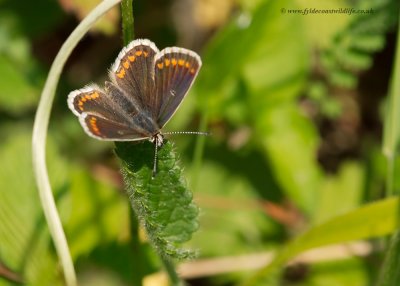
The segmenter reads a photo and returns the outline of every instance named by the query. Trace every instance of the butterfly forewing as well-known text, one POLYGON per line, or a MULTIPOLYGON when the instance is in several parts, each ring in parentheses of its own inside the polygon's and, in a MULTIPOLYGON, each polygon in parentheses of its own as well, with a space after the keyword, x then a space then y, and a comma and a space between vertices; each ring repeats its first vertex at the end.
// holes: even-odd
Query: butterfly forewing
POLYGON ((197 75, 201 65, 200 57, 195 52, 181 48, 173 47, 162 50, 155 58, 155 78, 156 94, 154 95, 157 99, 157 122, 160 127, 163 127, 173 115, 187 93, 197 75))
POLYGON ((154 92, 155 88, 154 83, 154 57, 159 52, 156 46, 150 40, 136 40, 131 43, 121 51, 112 68, 111 74, 110 74, 113 80, 126 94, 134 102, 139 102, 142 111, 149 113, 150 117, 155 103, 154 92))
POLYGON ((71 92, 68 98, 68 104, 71 110, 80 118, 80 122, 86 132, 92 137, 103 140, 121 141, 128 140, 137 140, 151 137, 158 129, 155 123, 141 112, 139 105, 134 105, 120 89, 110 82, 106 82, 105 92, 96 86, 93 86, 71 92))

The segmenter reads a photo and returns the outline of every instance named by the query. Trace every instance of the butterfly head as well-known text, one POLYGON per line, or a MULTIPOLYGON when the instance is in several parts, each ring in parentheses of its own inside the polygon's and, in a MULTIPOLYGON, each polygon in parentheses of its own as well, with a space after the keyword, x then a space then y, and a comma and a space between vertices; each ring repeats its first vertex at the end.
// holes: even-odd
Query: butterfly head
POLYGON ((164 137, 161 133, 157 133, 149 139, 149 141, 156 145, 158 147, 162 147, 162 146, 164 143, 164 137))

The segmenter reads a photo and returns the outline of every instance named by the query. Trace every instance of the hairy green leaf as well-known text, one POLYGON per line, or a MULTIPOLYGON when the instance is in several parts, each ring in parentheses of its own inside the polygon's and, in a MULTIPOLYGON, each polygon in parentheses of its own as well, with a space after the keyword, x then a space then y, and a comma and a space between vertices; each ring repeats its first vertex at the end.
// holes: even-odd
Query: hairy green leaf
POLYGON ((122 161, 122 172, 131 204, 145 228, 150 240, 161 255, 167 258, 185 258, 193 256, 193 251, 179 248, 182 243, 188 241, 191 237, 193 232, 197 230, 198 226, 197 216, 199 210, 192 200, 192 194, 187 187, 184 179, 182 175, 182 169, 178 166, 179 158, 173 150, 173 144, 168 141, 159 149, 157 162, 157 174, 152 178, 152 173, 154 153, 154 145, 147 141, 139 143, 116 143, 116 153, 122 161))

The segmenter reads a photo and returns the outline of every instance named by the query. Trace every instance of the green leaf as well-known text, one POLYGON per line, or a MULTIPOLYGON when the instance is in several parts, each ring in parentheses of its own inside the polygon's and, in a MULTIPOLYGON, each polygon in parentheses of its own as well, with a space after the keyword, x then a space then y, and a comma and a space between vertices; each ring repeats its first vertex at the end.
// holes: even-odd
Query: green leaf
POLYGON ((399 273, 400 265, 400 231, 395 232, 391 238, 390 244, 387 250, 387 255, 385 259, 384 263, 381 269, 381 276, 378 282, 377 286, 397 286, 400 280, 400 271, 399 273))
POLYGON ((346 285, 361 286, 369 285, 369 282, 373 273, 368 268, 364 260, 362 260, 358 257, 354 257, 356 258, 343 260, 326 262, 309 265, 309 269, 306 271, 307 276, 306 279, 295 286, 315 286, 319 285, 340 286, 346 285))
POLYGON ((244 13, 219 32, 207 48, 204 58, 204 67, 199 75, 197 90, 202 103, 203 112, 212 120, 222 118, 235 127, 245 125, 251 127, 256 142, 269 161, 280 185, 295 203, 309 215, 315 206, 314 199, 319 181, 320 171, 316 159, 318 135, 311 121, 302 115, 297 103, 298 98, 305 87, 310 63, 308 47, 302 26, 304 17, 292 14, 282 15, 281 8, 295 6, 292 0, 283 1, 265 1, 249 14, 244 13))
MULTIPOLYGON (((195 233, 189 244, 194 247, 201 249, 201 257, 227 256, 252 252, 261 251, 265 248, 265 243, 272 244, 278 243, 281 227, 266 214, 262 206, 264 201, 250 177, 242 172, 235 172, 235 167, 226 168, 221 162, 215 162, 207 160, 203 162, 198 175, 198 183, 197 190, 202 191, 196 194, 196 199, 199 203, 202 211, 200 217, 201 231, 195 233), (215 241, 223 241, 224 248, 215 241)), ((242 159, 239 157, 234 157, 231 162, 239 162, 247 166, 252 164, 257 164, 257 160, 242 159)), ((276 188, 267 176, 263 176, 262 183, 263 187, 268 190, 276 188)), ((219 149, 213 152, 224 152, 219 149)), ((214 159, 218 161, 218 157, 214 159)))
POLYGON ((39 88, 41 84, 41 78, 43 74, 31 53, 31 45, 26 35, 21 34, 21 27, 18 26, 18 17, 12 13, 8 13, 3 10, 0 13, 0 103, 1 109, 10 113, 17 114, 21 114, 28 109, 33 107, 37 101, 39 93, 39 88))
POLYGON ((365 34, 363 35, 357 35, 351 38, 350 39, 350 45, 349 43, 350 48, 366 51, 372 52, 383 49, 385 43, 385 39, 383 35, 377 34, 365 34))
POLYGON ((224 114, 229 107, 237 103, 247 106, 251 107, 247 114, 263 112, 263 107, 277 101, 294 100, 305 81, 309 60, 306 41, 301 29, 301 18, 294 15, 286 15, 282 18, 281 7, 293 4, 290 0, 284 1, 266 1, 258 6, 252 13, 244 13, 230 23, 222 30, 216 36, 206 49, 203 59, 204 64, 198 80, 199 97, 203 102, 203 107, 211 117, 215 114, 224 114))
POLYGON ((256 133, 259 134, 257 139, 270 163, 276 178, 287 194, 300 208, 308 214, 311 214, 315 209, 317 200, 317 196, 322 173, 316 162, 316 151, 319 143, 315 128, 308 118, 302 115, 297 105, 293 103, 288 103, 275 106, 260 116, 257 125, 256 133))
MULTIPOLYGON (((63 280, 58 268, 58 263, 43 214, 32 172, 31 150, 29 129, 15 123, 3 126, 3 136, 8 139, 1 141, 0 155, 3 161, 0 167, 0 260, 16 272, 21 274, 28 285, 61 285, 63 280)), ((68 166, 58 151, 51 135, 47 143, 47 158, 51 182, 55 194, 57 206, 63 222, 72 254, 75 259, 84 257, 97 248, 116 241, 125 234, 128 224, 128 220, 126 198, 118 193, 113 187, 99 180, 93 179, 91 175, 81 167, 76 165, 68 166)))
POLYGON ((361 71, 370 68, 373 62, 372 53, 384 48, 385 33, 394 25, 398 16, 396 11, 398 11, 398 1, 380 1, 368 0, 366 1, 358 1, 353 8, 370 10, 374 13, 366 14, 358 14, 352 15, 351 19, 343 29, 338 31, 331 43, 322 54, 322 60, 323 65, 327 70, 327 76, 331 84, 346 88, 352 89, 357 85, 358 77, 349 71, 361 71))
POLYGON ((23 113, 28 108, 34 106, 37 100, 38 90, 33 87, 26 76, 19 67, 8 58, 0 54, 0 105, 3 110, 14 113, 23 113))
POLYGON ((338 69, 334 69, 330 71, 329 78, 330 82, 335 85, 346 88, 350 89, 355 87, 357 83, 357 77, 350 72, 345 70, 338 69))
POLYGON ((128 211, 125 196, 121 196, 116 189, 107 184, 93 178, 92 175, 78 166, 72 166, 70 172, 70 195, 68 201, 68 206, 64 207, 68 210, 68 219, 65 219, 66 223, 65 229, 68 237, 71 255, 75 260, 90 253, 93 249, 119 239, 129 226, 128 215, 128 211))
POLYGON ((337 59, 341 65, 345 68, 352 70, 364 70, 370 68, 372 64, 372 59, 370 55, 363 52, 360 52, 355 50, 347 49, 348 50, 343 50, 337 55, 337 59))
POLYGON ((348 213, 334 218, 320 225, 313 227, 287 244, 275 258, 273 262, 258 272, 252 278, 250 284, 268 275, 272 271, 286 263, 290 259, 303 252, 310 249, 331 244, 383 236, 391 233, 396 229, 397 225, 398 199, 394 197, 366 205, 348 213))
POLYGON ((318 196, 318 204, 317 211, 315 215, 315 223, 320 223, 335 216, 349 211, 359 206, 361 199, 363 195, 365 178, 364 170, 360 164, 355 162, 344 162, 337 175, 326 178, 321 186, 318 196))
POLYGON ((314 227, 297 238, 286 247, 284 252, 286 257, 291 257, 303 251, 320 246, 336 243, 382 236, 389 234, 395 230, 396 224, 396 218, 398 202, 397 198, 390 198, 377 202, 368 204, 348 213, 334 218, 320 225, 314 227))
MULTIPOLYGON (((62 279, 57 268, 57 260, 51 246, 50 236, 45 222, 32 172, 30 136, 29 129, 13 124, 13 132, 8 133, 8 139, 1 142, 0 155, 2 162, 0 168, 0 259, 13 270, 22 275, 27 285, 61 285, 62 279)), ((49 139, 48 146, 48 161, 53 185, 58 196, 65 185, 65 166, 60 162, 59 157, 55 150, 53 142, 49 139)))
POLYGON ((122 161, 122 172, 131 204, 145 228, 150 240, 161 255, 167 258, 185 258, 193 256, 193 252, 189 250, 180 249, 179 246, 190 239, 193 232, 197 230, 198 226, 197 216, 198 214, 198 209, 192 201, 192 194, 188 189, 182 174, 182 170, 178 165, 179 160, 173 149, 173 144, 167 140, 158 153, 157 173, 153 178, 152 173, 154 154, 154 145, 147 141, 139 143, 116 143, 116 152, 118 156, 122 161))
POLYGON ((342 113, 342 107, 341 102, 340 102, 335 98, 330 97, 326 97, 326 99, 325 100, 321 102, 321 107, 320 105, 321 111, 321 113, 325 116, 330 119, 338 119, 338 118, 342 113))
MULTIPOLYGON (((351 19, 348 14, 338 13, 312 13, 305 15, 298 15, 296 16, 301 17, 304 23, 304 29, 313 45, 319 47, 325 47, 329 45, 331 38, 347 24, 351 19)), ((351 7, 350 1, 342 0, 332 0, 328 1, 312 0, 294 0, 299 7, 299 8, 306 9, 314 8, 320 10, 327 10, 351 7)), ((284 7, 290 10, 290 8, 294 9, 297 7, 284 7)))

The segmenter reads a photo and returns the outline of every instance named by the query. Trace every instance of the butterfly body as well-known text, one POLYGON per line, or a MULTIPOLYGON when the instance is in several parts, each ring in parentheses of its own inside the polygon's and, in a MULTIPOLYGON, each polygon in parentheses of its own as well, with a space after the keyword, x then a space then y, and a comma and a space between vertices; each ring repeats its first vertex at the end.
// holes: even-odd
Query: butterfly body
POLYGON ((68 99, 68 105, 74 114, 78 116, 80 123, 87 134, 99 140, 120 141, 134 141, 148 139, 159 147, 163 144, 163 136, 161 130, 173 115, 183 100, 194 81, 201 66, 201 58, 194 52, 186 49, 175 47, 167 48, 161 51, 149 40, 142 39, 133 41, 120 52, 109 73, 110 80, 105 83, 104 89, 94 85, 89 85, 84 88, 70 92, 68 99))

